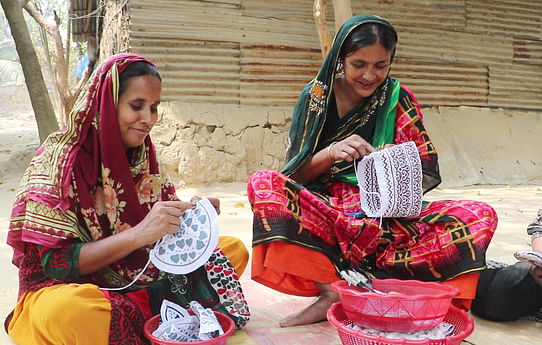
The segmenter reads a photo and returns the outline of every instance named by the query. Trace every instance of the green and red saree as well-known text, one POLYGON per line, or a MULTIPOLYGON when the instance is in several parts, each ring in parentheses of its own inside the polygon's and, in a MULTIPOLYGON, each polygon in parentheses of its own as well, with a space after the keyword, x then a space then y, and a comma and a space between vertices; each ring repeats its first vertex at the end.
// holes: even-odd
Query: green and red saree
MULTIPOLYGON (((469 200, 425 202, 420 215, 413 218, 384 218, 380 227, 380 220, 349 215, 361 212, 360 197, 353 165, 345 161, 335 163, 328 173, 304 186, 289 178, 318 151, 353 134, 358 134, 375 147, 412 141, 417 145, 423 168, 423 188, 426 193, 440 183, 436 151, 423 125, 421 109, 413 94, 396 80, 388 77, 369 99, 364 100, 336 123, 326 122, 329 113, 336 110, 333 91, 333 79, 341 44, 352 29, 365 23, 374 22, 389 25, 384 19, 374 16, 356 16, 347 21, 338 33, 331 49, 316 78, 305 87, 295 107, 289 137, 290 143, 282 172, 258 171, 249 178, 248 195, 254 213, 253 236, 252 279, 279 291, 302 296, 316 296, 319 292, 313 281, 329 283, 338 279, 338 271, 358 265, 378 277, 390 277, 431 281, 444 281, 485 268, 485 253, 497 224, 497 216, 488 204, 469 200), (370 116, 367 122, 359 120, 364 116, 370 116)), ((469 291, 469 298, 473 298, 473 291, 469 291)))

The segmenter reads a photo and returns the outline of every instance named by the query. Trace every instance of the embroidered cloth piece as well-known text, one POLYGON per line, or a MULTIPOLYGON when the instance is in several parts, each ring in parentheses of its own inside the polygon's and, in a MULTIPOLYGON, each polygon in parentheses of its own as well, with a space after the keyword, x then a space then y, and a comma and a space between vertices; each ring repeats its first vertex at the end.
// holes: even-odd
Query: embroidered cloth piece
POLYGON ((214 208, 208 199, 203 199, 198 201, 195 208, 186 210, 184 214, 181 218, 179 229, 175 234, 169 234, 163 237, 157 244, 150 253, 151 262, 158 268, 163 271, 176 274, 187 274, 194 271, 206 263, 212 254, 218 243, 218 216, 214 208))
POLYGON ((515 258, 519 260, 526 261, 530 262, 533 265, 538 267, 542 267, 542 254, 541 252, 533 251, 518 251, 514 253, 515 258))
POLYGON ((353 323, 347 326, 355 330, 363 332, 370 335, 379 336, 390 339, 396 339, 419 340, 427 339, 436 340, 444 339, 448 336, 452 335, 455 328, 453 324, 442 322, 434 328, 422 331, 412 332, 403 332, 381 331, 368 328, 353 323))
POLYGON ((214 313, 210 308, 205 308, 196 301, 190 302, 190 306, 195 315, 190 315, 188 311, 182 307, 170 301, 164 300, 161 307, 161 322, 157 329, 152 334, 156 337, 167 341, 190 342, 204 340, 208 340, 218 336, 224 334, 223 330, 214 313))
POLYGON ((423 193, 422 184, 423 173, 419 153, 414 142, 411 141, 395 145, 367 155, 357 164, 356 175, 360 189, 362 210, 370 217, 414 217, 419 215, 421 211, 423 193))

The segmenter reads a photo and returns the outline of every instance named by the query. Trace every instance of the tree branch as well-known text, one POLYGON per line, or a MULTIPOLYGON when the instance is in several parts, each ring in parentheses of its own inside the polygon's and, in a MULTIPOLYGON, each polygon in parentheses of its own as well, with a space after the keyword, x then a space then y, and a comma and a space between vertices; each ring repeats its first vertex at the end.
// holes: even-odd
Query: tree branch
POLYGON ((350 0, 333 0, 334 13, 335 21, 335 31, 338 32, 340 28, 348 19, 352 17, 352 9, 350 0))
POLYGON ((69 103, 71 95, 68 86, 67 76, 68 72, 67 63, 65 59, 65 52, 61 37, 58 29, 58 25, 50 23, 31 3, 27 3, 24 8, 36 21, 43 28, 52 36, 55 44, 55 70, 56 82, 63 105, 69 103))
POLYGON ((313 15, 316 25, 320 41, 321 51, 323 58, 325 58, 331 46, 331 40, 329 32, 327 27, 326 16, 326 12, 327 0, 315 0, 313 6, 313 15))
POLYGON ((55 48, 54 49, 55 59, 54 76, 56 87, 62 106, 62 124, 64 124, 75 101, 78 94, 76 92, 80 91, 80 85, 73 91, 69 89, 68 80, 68 66, 66 50, 63 44, 59 29, 60 23, 60 19, 56 13, 54 13, 55 17, 54 22, 49 22, 41 12, 28 1, 24 7, 24 8, 33 18, 53 39, 55 48))
POLYGON ((54 33, 57 29, 58 28, 54 25, 48 22, 46 18, 30 3, 27 0, 23 7, 26 10, 29 15, 33 17, 36 22, 48 32, 52 35, 54 35, 54 33))

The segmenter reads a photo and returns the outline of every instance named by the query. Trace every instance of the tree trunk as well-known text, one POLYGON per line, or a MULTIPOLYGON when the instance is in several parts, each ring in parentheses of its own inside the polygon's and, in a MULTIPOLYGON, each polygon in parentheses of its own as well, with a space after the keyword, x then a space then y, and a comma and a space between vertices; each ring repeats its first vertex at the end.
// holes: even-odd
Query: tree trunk
MULTIPOLYGON (((327 0, 315 0, 313 4, 313 15, 316 24, 319 37, 322 55, 325 58, 331 46, 331 39, 327 25, 326 18, 326 14, 327 0)), ((334 15, 335 23, 335 32, 337 32, 344 23, 347 20, 352 17, 351 0, 333 0, 334 15)))
POLYGON ((38 24, 42 28, 50 34, 53 39, 54 45, 55 61, 55 65, 54 69, 55 75, 54 81, 58 91, 62 105, 61 124, 66 123, 66 119, 74 103, 72 100, 73 96, 68 86, 68 82, 67 78, 68 74, 68 69, 64 47, 58 28, 59 28, 59 20, 55 13, 55 22, 49 22, 42 13, 35 8, 31 3, 27 3, 24 8, 27 12, 38 24))
POLYGON ((10 0, 0 0, 0 2, 7 18, 16 47, 22 67, 26 85, 28 90, 35 116, 38 127, 40 141, 43 142, 48 135, 59 128, 54 111, 43 77, 36 53, 25 21, 23 16, 22 9, 18 1, 10 0))
POLYGON ((348 19, 352 17, 352 13, 351 2, 350 0, 333 0, 334 13, 335 25, 335 32, 338 32, 340 28, 348 19))
POLYGON ((313 16, 316 24, 320 42, 322 57, 323 55, 324 60, 331 46, 331 40, 326 20, 326 12, 327 0, 315 0, 313 6, 313 16))

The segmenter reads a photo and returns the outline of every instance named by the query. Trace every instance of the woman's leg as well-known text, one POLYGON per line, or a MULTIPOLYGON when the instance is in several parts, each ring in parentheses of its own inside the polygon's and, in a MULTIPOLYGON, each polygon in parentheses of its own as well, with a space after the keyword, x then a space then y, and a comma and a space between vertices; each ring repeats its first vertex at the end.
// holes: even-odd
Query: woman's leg
POLYGON ((320 295, 316 301, 299 312, 292 314, 279 321, 279 325, 282 327, 287 327, 310 324, 326 320, 326 315, 327 311, 332 304, 339 301, 339 297, 337 293, 331 289, 330 284, 315 282, 315 284, 318 288, 320 292, 320 295))
POLYGON ((542 306, 542 286, 538 285, 530 273, 531 264, 524 262, 518 262, 513 265, 504 268, 488 269, 481 272, 477 293, 472 305, 472 311, 481 317, 495 321, 511 321, 538 311, 542 306))
POLYGON ((419 216, 415 218, 394 218, 385 223, 383 237, 389 241, 384 250, 377 255, 376 266, 390 273, 393 277, 403 279, 415 279, 427 281, 443 281, 464 273, 480 271, 485 267, 485 254, 497 225, 497 215, 493 208, 482 202, 468 200, 446 201, 442 200, 425 204, 419 216))
POLYGON ((78 285, 72 285, 60 284, 24 294, 20 299, 14 311, 12 320, 10 322, 8 332, 17 344, 32 345, 36 344, 45 345, 66 344, 91 345, 109 345, 109 330, 111 315, 111 306, 110 302, 95 285, 88 284, 78 285))
POLYGON ((249 255, 248 251, 242 241, 236 237, 232 236, 219 236, 219 242, 217 247, 221 249, 224 254, 229 260, 235 269, 237 273, 238 277, 241 277, 248 263, 249 255))

